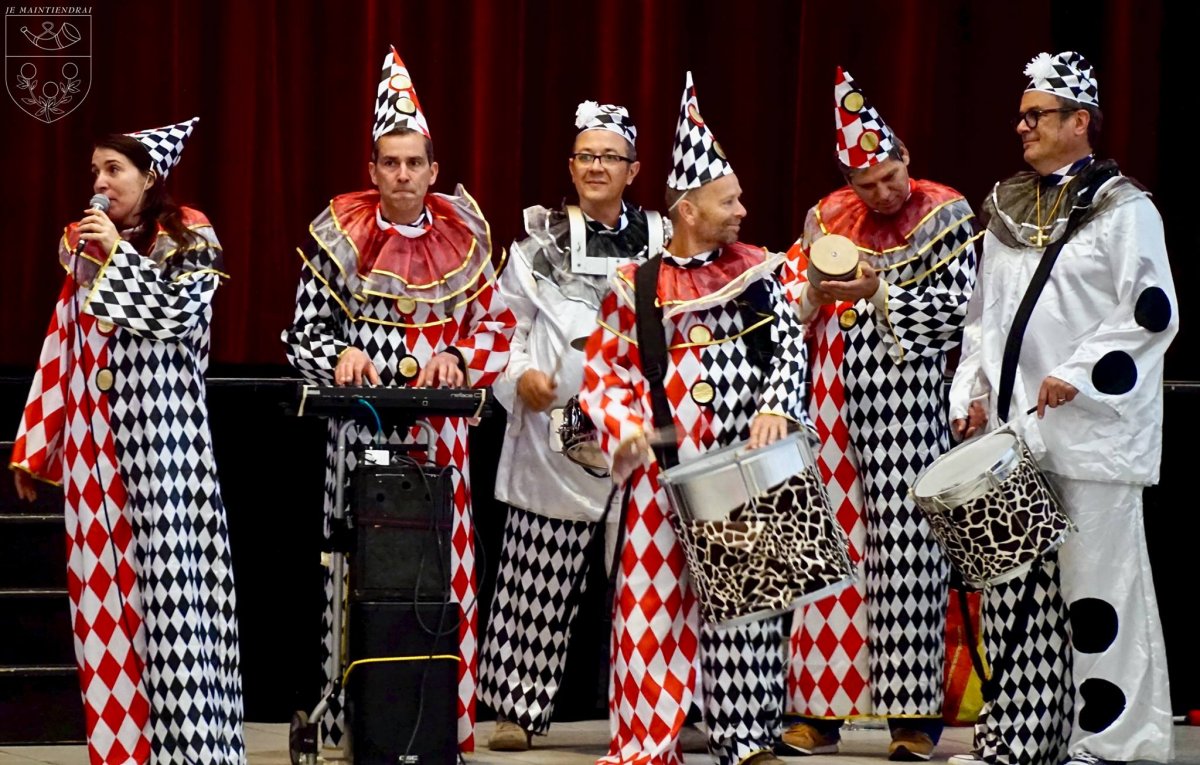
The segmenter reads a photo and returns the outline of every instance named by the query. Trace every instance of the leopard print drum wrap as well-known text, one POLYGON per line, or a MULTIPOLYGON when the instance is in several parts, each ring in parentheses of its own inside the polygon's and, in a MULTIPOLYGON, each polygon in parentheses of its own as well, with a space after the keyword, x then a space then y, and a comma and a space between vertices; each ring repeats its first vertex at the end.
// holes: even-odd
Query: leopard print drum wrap
POLYGON ((927 502, 918 502, 944 551, 967 584, 977 588, 1002 582, 1024 571, 1033 563, 1062 544, 1067 534, 1074 528, 1026 448, 1022 444, 1020 460, 1010 474, 993 489, 962 505, 950 508, 938 508, 927 502))
POLYGON ((680 538, 704 620, 712 625, 727 626, 780 613, 824 596, 853 582, 854 573, 849 557, 847 537, 830 510, 823 485, 813 469, 806 469, 768 492, 732 510, 727 519, 718 521, 682 520, 677 512, 670 516, 680 538))

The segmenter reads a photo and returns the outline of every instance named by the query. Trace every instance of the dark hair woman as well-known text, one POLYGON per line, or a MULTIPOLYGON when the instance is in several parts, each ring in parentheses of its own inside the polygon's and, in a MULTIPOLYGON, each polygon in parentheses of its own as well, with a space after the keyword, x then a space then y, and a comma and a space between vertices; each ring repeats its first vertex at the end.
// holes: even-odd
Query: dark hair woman
POLYGON ((36 498, 35 479, 62 485, 65 496, 69 592, 91 762, 175 762, 242 765, 246 762, 235 602, 226 517, 219 490, 206 409, 204 375, 207 366, 212 298, 222 277, 221 248, 209 222, 199 211, 174 204, 163 185, 195 123, 195 119, 173 126, 104 138, 96 144, 91 165, 95 205, 66 229, 58 251, 67 276, 51 321, 13 451, 12 464, 20 497, 36 498))

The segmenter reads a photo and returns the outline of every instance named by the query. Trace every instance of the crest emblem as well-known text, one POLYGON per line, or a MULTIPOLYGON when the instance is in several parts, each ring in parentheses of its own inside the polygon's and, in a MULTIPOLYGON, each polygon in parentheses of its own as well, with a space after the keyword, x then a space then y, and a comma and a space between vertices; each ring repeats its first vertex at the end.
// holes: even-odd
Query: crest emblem
MULTIPOLYGON (((92 33, 90 13, 36 13, 10 12, 5 15, 5 86, 12 100, 29 115, 46 123, 51 123, 66 116, 81 104, 90 90, 92 33)), ((15 11, 37 11, 37 7, 16 7, 15 11)), ((46 10, 90 10, 90 8, 56 8, 46 10)))

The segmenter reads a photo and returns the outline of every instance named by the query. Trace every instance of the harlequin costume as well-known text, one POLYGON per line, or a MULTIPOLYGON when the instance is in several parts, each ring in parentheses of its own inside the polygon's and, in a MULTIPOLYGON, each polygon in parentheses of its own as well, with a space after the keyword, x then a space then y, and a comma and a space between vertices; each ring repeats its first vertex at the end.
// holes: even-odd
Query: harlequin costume
MULTIPOLYGON (((700 625, 696 600, 685 570, 685 556, 668 516, 672 511, 660 483, 660 466, 654 463, 637 467, 628 478, 631 493, 619 566, 614 619, 609 752, 600 763, 680 764, 678 737, 694 695, 703 683, 702 709, 708 730, 710 752, 724 765, 770 749, 778 732, 783 700, 783 620, 778 617, 720 630, 700 625)), ((801 331, 775 273, 783 257, 739 242, 684 259, 664 253, 657 281, 657 299, 662 306, 667 355, 664 388, 678 436, 678 457, 682 464, 712 449, 746 439, 752 418, 764 412, 804 421, 805 350, 801 331), (752 336, 758 330, 769 332, 770 359, 756 358, 752 336)), ((638 264, 620 268, 600 308, 599 327, 589 339, 581 403, 598 428, 602 448, 611 458, 622 442, 652 428, 651 395, 640 357, 634 287, 638 264)), ((733 172, 702 118, 689 72, 676 134, 669 188, 687 192, 733 172)))
MULTIPOLYGON (((428 193, 423 214, 411 225, 389 223, 380 215, 380 194, 374 190, 339 195, 310 223, 308 240, 298 249, 303 263, 293 324, 282 335, 290 362, 311 382, 330 385, 341 353, 353 347, 369 356, 384 386, 411 386, 429 360, 442 351, 458 355, 469 386, 482 387, 492 384, 507 362, 513 319, 496 290, 490 227, 472 198, 459 186, 453 195, 428 193)), ((471 517, 467 422, 462 418, 427 418, 438 434, 428 458, 439 465, 453 466, 454 510, 450 553, 452 598, 457 602, 460 649, 458 709, 458 739, 462 750, 472 750, 476 677, 477 630, 474 535, 471 517)), ((428 138, 430 134, 405 65, 393 48, 385 59, 377 100, 373 137, 377 140, 398 126, 413 129, 428 138)), ((333 507, 336 423, 330 422, 325 493, 326 534, 333 507)), ((332 665, 332 576, 326 576, 324 663, 327 683, 332 665)), ((343 732, 340 703, 336 702, 322 722, 326 742, 339 746, 343 732)), ((357 427, 349 432, 349 449, 372 441, 371 430, 357 427)), ((385 434, 389 443, 424 441, 415 430, 385 434)), ((351 455, 346 468, 353 470, 356 461, 351 455)))
MULTIPOLYGON (((919 473, 949 446, 943 389, 946 354, 956 346, 976 274, 974 216, 966 200, 954 189, 928 181, 910 179, 907 198, 898 212, 887 216, 868 207, 849 184, 824 198, 809 210, 802 235, 789 252, 789 290, 811 338, 812 414, 822 442, 817 460, 837 515, 851 542, 851 555, 861 575, 856 586, 798 611, 792 628, 788 679, 789 711, 832 733, 838 720, 866 716, 889 716, 893 728, 927 729, 936 741, 942 709, 948 566, 924 518, 907 494, 919 473), (869 298, 818 306, 809 298, 808 253, 815 243, 832 233, 846 237, 880 276, 879 290, 869 298)), ((838 160, 852 171, 862 171, 897 157, 898 139, 847 72, 838 67, 833 94, 838 160)))
MULTIPOLYGON (((59 244, 59 258, 67 274, 52 317, 12 453, 12 467, 64 488, 68 554, 68 588, 91 763, 245 763, 237 622, 226 512, 221 497, 208 422, 204 376, 209 360, 211 301, 223 276, 221 247, 210 223, 200 211, 181 209, 187 240, 179 243, 160 226, 149 252, 141 253, 124 237, 106 254, 92 241, 77 256, 78 223, 69 224, 59 244)), ((130 134, 146 148, 159 183, 166 180, 197 120, 130 134)), ((132 239, 140 232, 135 228, 121 234, 132 239)))

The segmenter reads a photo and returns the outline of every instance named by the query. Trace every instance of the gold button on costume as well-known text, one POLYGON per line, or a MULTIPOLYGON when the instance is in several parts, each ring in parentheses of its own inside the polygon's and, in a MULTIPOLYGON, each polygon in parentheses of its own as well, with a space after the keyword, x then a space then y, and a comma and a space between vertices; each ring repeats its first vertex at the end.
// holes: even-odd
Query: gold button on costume
POLYGON ((407 380, 415 378, 418 374, 420 366, 416 358, 411 355, 406 355, 399 360, 397 367, 398 374, 407 380))
POLYGON ((847 308, 839 314, 839 324, 844 330, 848 330, 856 325, 858 318, 858 313, 856 309, 852 308, 847 308))
POLYGON ((698 344, 704 344, 709 343, 712 339, 712 331, 705 325, 698 324, 692 326, 688 331, 688 338, 691 343, 698 344))
POLYGON ((97 321, 97 329, 103 334, 107 335, 112 333, 115 328, 114 322, 102 319, 97 321))
POLYGON ((407 297, 399 297, 396 301, 396 309, 402 314, 412 314, 416 308, 416 302, 413 298, 407 297))
POLYGON ((715 390, 712 384, 706 381, 700 381, 693 385, 690 392, 692 398, 697 404, 706 405, 712 402, 715 397, 715 390))
POLYGON ((96 386, 100 391, 105 392, 111 389, 114 383, 114 373, 110 370, 106 368, 98 371, 95 378, 96 386))

